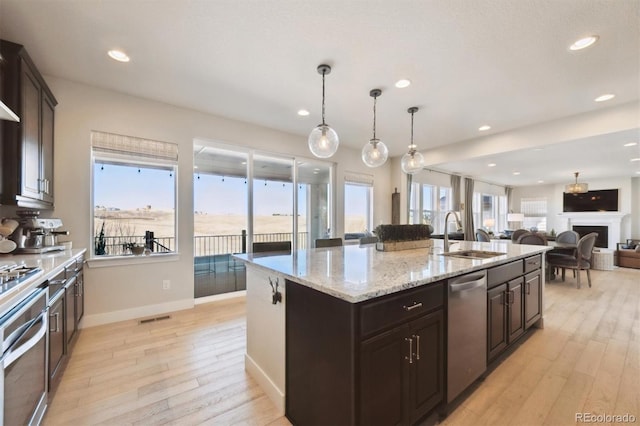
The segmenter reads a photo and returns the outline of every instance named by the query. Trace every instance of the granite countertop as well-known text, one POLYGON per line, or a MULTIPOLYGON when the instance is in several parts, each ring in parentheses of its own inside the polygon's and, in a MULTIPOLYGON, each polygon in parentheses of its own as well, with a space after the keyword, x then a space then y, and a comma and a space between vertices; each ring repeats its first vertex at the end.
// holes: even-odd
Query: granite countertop
POLYGON ((50 252, 39 254, 18 254, 4 255, 0 256, 0 264, 13 263, 30 267, 38 267, 42 268, 43 272, 24 282, 12 288, 8 291, 0 294, 0 313, 4 312, 27 295, 34 289, 43 282, 59 273, 69 261, 85 253, 86 249, 76 249, 50 252))
POLYGON ((385 252, 376 251, 375 245, 356 246, 352 245, 338 247, 302 250, 286 255, 244 254, 234 255, 239 259, 256 268, 278 273, 293 281, 349 302, 355 303, 473 271, 483 269, 551 250, 553 247, 513 244, 508 240, 498 240, 486 243, 463 241, 457 241, 450 244, 450 251, 471 250, 502 252, 506 254, 487 259, 470 259, 442 256, 444 241, 434 239, 434 249, 420 249, 385 252))

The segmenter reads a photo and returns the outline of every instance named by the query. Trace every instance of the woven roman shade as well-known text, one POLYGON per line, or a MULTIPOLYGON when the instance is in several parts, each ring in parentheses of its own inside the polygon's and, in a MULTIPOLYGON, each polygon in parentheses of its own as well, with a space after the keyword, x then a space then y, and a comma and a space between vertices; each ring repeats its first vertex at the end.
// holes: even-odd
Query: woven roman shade
POLYGON ((173 143, 158 141, 135 137, 95 131, 91 131, 91 142, 93 151, 101 157, 107 157, 111 159, 124 161, 137 160, 148 161, 152 163, 157 163, 169 165, 177 165, 178 161, 178 145, 173 143))

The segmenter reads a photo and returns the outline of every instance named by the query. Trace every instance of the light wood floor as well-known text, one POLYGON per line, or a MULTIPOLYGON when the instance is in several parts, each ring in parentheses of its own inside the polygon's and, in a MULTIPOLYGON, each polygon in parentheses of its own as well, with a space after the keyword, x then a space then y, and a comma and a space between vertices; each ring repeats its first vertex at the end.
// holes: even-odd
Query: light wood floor
MULTIPOLYGON (((130 321, 86 329, 82 331, 62 380, 44 420, 44 425, 130 425, 136 424, 289 425, 287 419, 277 416, 274 406, 257 385, 244 371, 245 331, 245 307, 244 298, 200 305, 191 310, 173 313, 171 319, 143 325, 130 321)), ((545 329, 536 331, 520 348, 493 371, 472 395, 444 420, 444 425, 567 425, 576 423, 576 413, 611 414, 633 414, 640 423, 640 270, 621 268, 614 271, 592 271, 593 288, 576 289, 574 281, 547 283, 546 289, 545 329)))

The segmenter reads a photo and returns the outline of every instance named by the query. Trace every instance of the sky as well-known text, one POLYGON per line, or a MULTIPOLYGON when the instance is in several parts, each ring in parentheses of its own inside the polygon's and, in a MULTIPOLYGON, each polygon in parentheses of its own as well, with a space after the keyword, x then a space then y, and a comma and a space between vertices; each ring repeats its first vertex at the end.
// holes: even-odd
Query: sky
POLYGON ((174 210, 175 175, 168 170, 141 168, 139 173, 137 167, 95 163, 94 168, 94 205, 99 206, 119 208, 123 210, 143 208, 150 204, 152 209, 165 210, 174 210))
MULTIPOLYGON (((130 166, 95 163, 94 168, 94 205, 124 210, 142 208, 151 205, 152 209, 169 210, 174 208, 175 175, 168 170, 134 167, 130 166)), ((194 211, 210 214, 236 215, 247 215, 247 184, 244 178, 205 174, 194 174, 194 211)), ((257 180, 254 189, 254 210, 256 215, 291 214, 293 201, 292 184, 288 182, 267 181, 257 180)), ((366 198, 365 193, 367 189, 361 186, 346 185, 345 190, 345 215, 354 215, 362 213, 366 198)), ((299 214, 306 215, 306 185, 299 185, 299 214)))

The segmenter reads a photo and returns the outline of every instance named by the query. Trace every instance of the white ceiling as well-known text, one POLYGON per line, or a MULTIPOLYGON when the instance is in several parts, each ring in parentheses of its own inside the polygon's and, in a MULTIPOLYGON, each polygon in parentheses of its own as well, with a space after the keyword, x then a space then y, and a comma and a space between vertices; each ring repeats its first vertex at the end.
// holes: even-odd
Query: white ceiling
MULTIPOLYGON (((25 45, 42 73, 265 126, 299 135, 303 144, 310 130, 320 122, 321 78, 315 67, 325 62, 334 68, 326 78, 326 120, 340 135, 341 144, 359 149, 372 137, 372 88, 383 89, 377 107, 377 136, 388 144, 391 156, 403 155, 409 142, 410 120, 407 107, 421 107, 415 118, 415 140, 422 151, 505 132, 574 115, 601 111, 630 103, 640 104, 640 1, 636 0, 428 0, 160 0, 151 2, 138 0, 0 0, 0 37, 25 45), (569 44, 590 33, 601 36, 597 44, 580 52, 568 51, 569 44), (124 49, 133 59, 126 65, 107 58, 107 49, 124 49), (393 82, 408 77, 413 84, 407 89, 396 89, 393 82), (612 101, 597 103, 592 100, 603 93, 617 94, 612 101), (311 111, 310 117, 298 117, 296 111, 302 107, 311 111), (477 127, 490 123, 492 130, 480 134, 477 127)), ((558 158, 550 146, 559 140, 530 141, 522 145, 547 145, 544 151, 514 151, 514 146, 504 148, 511 153, 493 156, 491 161, 518 169, 530 179, 524 183, 505 170, 487 176, 487 157, 436 165, 441 169, 482 177, 496 183, 518 185, 534 183, 561 167, 550 159, 558 158)), ((640 158, 640 147, 622 150, 618 157, 607 147, 614 142, 640 141, 640 123, 628 131, 582 141, 585 145, 566 147, 579 170, 607 170, 584 176, 586 180, 608 176, 636 176, 640 163, 629 165, 630 151, 640 158), (626 167, 601 167, 605 159, 626 167)), ((563 161, 560 181, 571 180, 563 161)))

